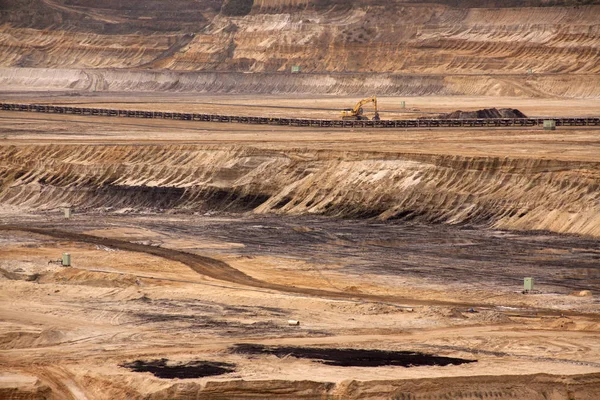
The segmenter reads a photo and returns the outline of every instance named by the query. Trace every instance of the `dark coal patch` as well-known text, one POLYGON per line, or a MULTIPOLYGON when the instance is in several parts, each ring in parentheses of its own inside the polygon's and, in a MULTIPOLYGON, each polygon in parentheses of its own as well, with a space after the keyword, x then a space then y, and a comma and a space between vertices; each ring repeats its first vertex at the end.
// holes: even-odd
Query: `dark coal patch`
POLYGON ((517 109, 509 108, 502 108, 498 109, 494 108, 487 109, 483 109, 475 111, 463 111, 459 110, 449 113, 441 114, 435 118, 442 119, 484 119, 507 118, 528 118, 524 113, 517 109))
POLYGON ((186 363, 179 363, 169 364, 167 359, 164 358, 146 361, 138 360, 129 363, 124 363, 119 366, 130 369, 136 372, 149 372, 158 378, 167 379, 189 379, 220 375, 233 372, 235 371, 235 364, 206 361, 193 361, 186 363))
POLYGON ((312 359, 327 365, 347 367, 369 367, 392 366, 412 367, 421 366, 443 366, 477 362, 477 360, 472 360, 440 356, 410 351, 393 351, 354 349, 317 348, 282 346, 266 346, 254 344, 236 344, 231 349, 234 353, 254 355, 274 355, 278 357, 290 356, 298 358, 312 359))

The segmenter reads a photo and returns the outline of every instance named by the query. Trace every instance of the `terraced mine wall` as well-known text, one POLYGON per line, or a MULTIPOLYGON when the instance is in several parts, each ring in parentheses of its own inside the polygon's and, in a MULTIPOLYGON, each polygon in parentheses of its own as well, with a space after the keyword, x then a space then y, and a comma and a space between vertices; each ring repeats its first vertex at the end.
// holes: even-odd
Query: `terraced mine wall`
MULTIPOLYGON (((148 69, 157 71, 290 72, 292 66, 300 66, 303 73, 363 73, 367 75, 343 80, 347 86, 387 86, 376 74, 402 74, 419 76, 403 82, 432 90, 441 78, 428 78, 436 74, 460 77, 441 81, 444 87, 458 86, 462 92, 478 90, 471 85, 510 86, 514 91, 536 89, 553 94, 560 80, 535 82, 531 85, 511 84, 506 76, 490 80, 460 78, 461 75, 515 75, 523 77, 531 70, 533 74, 582 75, 579 83, 575 80, 556 90, 582 90, 585 97, 589 83, 598 86, 590 76, 600 72, 600 27, 597 22, 600 6, 571 1, 572 7, 523 7, 531 5, 549 5, 544 1, 435 1, 425 4, 403 1, 346 1, 330 0, 304 1, 280 0, 256 1, 249 14, 240 16, 223 13, 221 0, 186 0, 178 2, 151 1, 67 0, 16 0, 0 2, 0 67, 12 68, 119 69, 133 70, 148 69)), ((324 78, 318 85, 325 86, 331 84, 324 78)), ((242 86, 253 80, 245 77, 242 86)), ((403 84, 393 79, 390 84, 403 84)), ((301 79, 290 85, 299 86, 301 79)), ((277 85, 289 85, 281 80, 277 85)), ((107 77, 109 83, 117 79, 107 77)))
POLYGON ((205 212, 209 211, 271 213, 291 215, 320 214, 343 218, 364 218, 395 219, 428 223, 469 224, 509 229, 540 230, 600 236, 600 163, 586 162, 409 154, 292 150, 281 151, 223 146, 181 145, 29 145, 0 147, 0 204, 35 210, 53 210, 66 205, 89 211, 155 210, 170 212, 205 212))
POLYGON ((556 97, 600 99, 600 81, 596 75, 566 75, 552 74, 529 76, 524 74, 513 76, 496 76, 474 75, 449 76, 435 75, 426 76, 386 73, 375 75, 361 73, 303 73, 299 74, 283 73, 196 72, 133 70, 15 68, 0 68, 0 85, 4 91, 36 91, 45 90, 73 92, 153 92, 196 93, 265 94, 293 94, 369 96, 376 92, 379 96, 393 96, 466 95, 481 96, 556 97))

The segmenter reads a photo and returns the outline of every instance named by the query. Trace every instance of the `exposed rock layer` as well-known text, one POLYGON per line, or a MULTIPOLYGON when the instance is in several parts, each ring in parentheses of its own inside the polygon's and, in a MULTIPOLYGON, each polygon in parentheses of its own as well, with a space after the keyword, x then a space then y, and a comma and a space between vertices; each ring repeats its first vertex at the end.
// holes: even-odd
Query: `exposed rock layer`
POLYGON ((327 7, 293 1, 257 1, 252 12, 244 17, 229 17, 219 14, 222 2, 215 0, 172 2, 152 1, 128 2, 77 0, 34 0, 5 6, 0 16, 0 67, 89 68, 162 68, 172 70, 215 71, 289 71, 292 65, 300 65, 304 72, 389 72, 417 74, 525 74, 531 69, 533 73, 587 74, 600 72, 600 27, 597 22, 600 6, 509 8, 469 8, 477 3, 466 2, 458 8, 437 2, 426 5, 409 2, 355 2, 351 7, 329 2, 327 7))
POLYGON ((525 376, 485 376, 385 381, 346 381, 335 384, 327 382, 297 381, 293 383, 275 380, 267 381, 247 381, 209 382, 204 386, 192 383, 188 384, 176 384, 169 388, 149 396, 154 400, 173 399, 225 399, 233 397, 240 398, 276 397, 280 399, 308 399, 317 398, 344 399, 380 399, 384 398, 403 399, 421 398, 440 399, 457 398, 471 400, 486 398, 505 399, 520 399, 541 400, 550 398, 555 399, 572 399, 591 400, 600 394, 599 378, 597 374, 567 377, 559 377, 540 374, 525 376))
POLYGON ((55 146, 4 147, 0 149, 0 203, 47 211, 68 204, 81 209, 156 209, 192 212, 221 211, 293 214, 322 214, 340 217, 399 219, 431 223, 474 224, 511 229, 536 229, 600 236, 600 164, 592 162, 461 157, 457 156, 295 150, 282 152, 244 148, 184 145, 178 146, 55 146))
POLYGON ((36 90, 134 92, 169 92, 265 94, 300 94, 371 95, 376 92, 379 96, 390 95, 415 96, 441 95, 506 96, 537 97, 600 98, 600 79, 593 75, 578 76, 556 75, 525 77, 479 76, 416 76, 392 74, 379 74, 373 77, 362 74, 298 74, 214 72, 135 71, 129 70, 6 68, 0 68, 0 86, 9 91, 36 90))

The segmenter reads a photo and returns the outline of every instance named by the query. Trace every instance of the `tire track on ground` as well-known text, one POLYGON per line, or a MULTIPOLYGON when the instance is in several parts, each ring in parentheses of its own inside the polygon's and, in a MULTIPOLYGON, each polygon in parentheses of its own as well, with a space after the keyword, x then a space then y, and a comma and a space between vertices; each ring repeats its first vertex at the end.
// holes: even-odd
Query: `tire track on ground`
POLYGON ((12 225, 0 226, 0 230, 9 231, 21 231, 44 235, 59 239, 105 246, 127 251, 138 252, 152 255, 173 261, 179 262, 186 265, 199 274, 215 279, 245 286, 273 290, 287 293, 300 294, 315 297, 338 299, 358 299, 372 301, 398 303, 416 305, 441 305, 463 307, 470 307, 474 305, 453 302, 433 300, 421 300, 405 298, 397 296, 383 296, 371 294, 350 293, 319 289, 284 285, 260 280, 252 277, 222 261, 213 258, 172 249, 145 245, 120 240, 49 228, 40 228, 12 225))
MULTIPOLYGON (((232 267, 225 262, 209 257, 173 249, 151 246, 114 239, 67 231, 50 228, 39 228, 15 225, 0 226, 0 231, 20 231, 44 235, 59 239, 105 246, 127 251, 145 253, 184 264, 199 274, 218 280, 238 284, 244 286, 272 290, 286 293, 299 294, 312 297, 348 300, 359 300, 417 306, 428 305, 448 306, 464 308, 475 307, 483 307, 488 308, 494 305, 478 303, 465 303, 435 300, 424 300, 408 298, 397 296, 388 296, 360 293, 353 293, 284 285, 260 280, 252 277, 232 267)), ((527 312, 543 316, 569 315, 578 316, 586 316, 595 320, 599 315, 592 313, 585 313, 563 310, 539 309, 528 309, 527 312)))

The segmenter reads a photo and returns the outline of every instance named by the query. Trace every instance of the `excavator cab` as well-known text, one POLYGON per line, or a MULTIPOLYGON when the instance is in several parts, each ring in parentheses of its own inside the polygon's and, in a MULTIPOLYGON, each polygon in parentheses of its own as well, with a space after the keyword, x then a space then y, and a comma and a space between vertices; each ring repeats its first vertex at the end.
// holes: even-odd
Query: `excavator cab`
POLYGON ((373 102, 374 106, 374 115, 373 120, 377 121, 380 119, 377 107, 377 100, 376 96, 372 96, 372 97, 360 100, 352 109, 344 109, 341 114, 342 120, 367 120, 369 119, 364 113, 363 105, 373 102))

